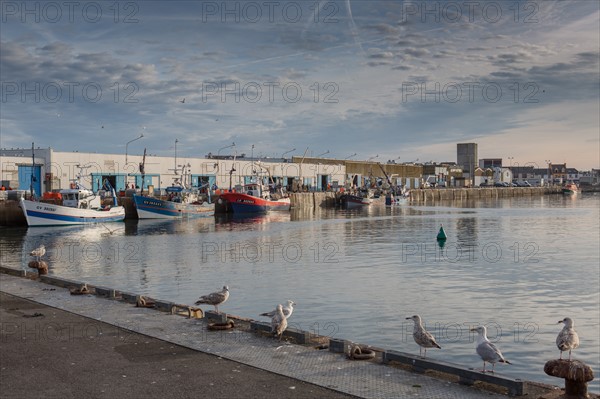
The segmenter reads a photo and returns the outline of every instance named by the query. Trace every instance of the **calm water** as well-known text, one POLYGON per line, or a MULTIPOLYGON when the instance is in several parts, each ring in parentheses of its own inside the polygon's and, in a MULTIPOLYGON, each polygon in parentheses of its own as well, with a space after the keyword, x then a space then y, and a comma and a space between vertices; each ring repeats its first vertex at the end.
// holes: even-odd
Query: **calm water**
MULTIPOLYGON (((600 195, 584 194, 577 197, 553 196, 453 203, 430 206, 373 207, 357 211, 329 211, 276 214, 251 219, 176 221, 134 221, 90 227, 34 228, 8 228, 1 230, 2 264, 23 269, 30 259, 28 253, 43 242, 47 248, 51 274, 108 286, 181 303, 193 303, 198 296, 228 285, 232 294, 223 311, 252 318, 289 298, 298 303, 291 321, 299 328, 354 341, 418 354, 418 346, 412 341, 412 322, 404 318, 419 313, 443 349, 429 351, 430 357, 481 368, 481 362, 474 350, 474 337, 468 328, 481 324, 488 326, 488 334, 513 364, 496 366, 501 373, 561 385, 561 381, 543 374, 544 362, 559 356, 554 340, 561 327, 557 322, 567 316, 573 318, 582 343, 573 356, 593 366, 595 375, 600 375, 600 265, 600 195), (438 246, 434 237, 442 223, 449 237, 444 249, 438 246)), ((598 378, 590 389, 599 392, 598 378)))

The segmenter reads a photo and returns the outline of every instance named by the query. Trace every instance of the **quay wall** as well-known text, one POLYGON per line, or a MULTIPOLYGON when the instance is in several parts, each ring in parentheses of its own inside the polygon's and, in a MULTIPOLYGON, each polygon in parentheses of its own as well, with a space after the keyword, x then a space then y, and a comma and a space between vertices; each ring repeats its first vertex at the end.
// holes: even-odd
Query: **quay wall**
MULTIPOLYGON (((426 202, 447 201, 481 199, 501 198, 505 198, 525 196, 534 196, 554 194, 559 194, 563 191, 561 187, 504 187, 502 188, 467 188, 413 189, 410 193, 410 201, 419 203, 426 202)), ((292 193, 290 196, 292 208, 333 207, 338 203, 338 199, 341 193, 325 192, 310 192, 308 193, 292 193)))
POLYGON ((453 200, 489 199, 494 198, 505 198, 525 196, 535 196, 553 194, 558 194, 562 193, 562 187, 491 187, 489 188, 460 188, 422 189, 413 189, 410 193, 410 202, 429 202, 453 200))

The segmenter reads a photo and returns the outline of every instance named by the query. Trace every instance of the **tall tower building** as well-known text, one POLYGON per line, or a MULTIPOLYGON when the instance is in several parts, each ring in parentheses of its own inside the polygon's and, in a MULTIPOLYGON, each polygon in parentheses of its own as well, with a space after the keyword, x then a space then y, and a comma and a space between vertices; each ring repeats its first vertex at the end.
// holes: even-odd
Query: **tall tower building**
POLYGON ((457 143, 457 164, 463 167, 463 173, 468 173, 470 181, 473 182, 475 168, 478 166, 478 147, 477 143, 457 143))

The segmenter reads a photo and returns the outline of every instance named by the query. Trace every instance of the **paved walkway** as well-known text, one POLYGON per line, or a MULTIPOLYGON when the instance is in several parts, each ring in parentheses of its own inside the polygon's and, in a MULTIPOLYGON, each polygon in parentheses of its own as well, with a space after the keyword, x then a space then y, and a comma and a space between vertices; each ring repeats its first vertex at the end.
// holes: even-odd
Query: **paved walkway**
POLYGON ((343 355, 309 347, 284 343, 239 330, 208 331, 204 320, 190 319, 91 295, 72 297, 66 289, 23 278, 0 274, 0 395, 4 398, 58 397, 62 398, 89 397, 190 397, 333 398, 355 397, 370 398, 440 398, 473 399, 506 397, 380 364, 347 360, 343 355))

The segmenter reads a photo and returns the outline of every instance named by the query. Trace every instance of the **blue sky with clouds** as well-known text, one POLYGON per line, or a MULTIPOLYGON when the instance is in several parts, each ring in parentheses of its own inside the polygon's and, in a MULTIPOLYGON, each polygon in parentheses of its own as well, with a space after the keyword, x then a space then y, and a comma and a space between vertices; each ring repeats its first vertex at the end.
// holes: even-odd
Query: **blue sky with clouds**
POLYGON ((125 143, 143 133, 145 137, 129 146, 129 154, 141 153, 145 146, 151 154, 171 156, 175 139, 179 139, 178 154, 199 157, 235 142, 238 153, 253 154, 276 157, 296 147, 289 155, 320 154, 339 158, 366 159, 413 161, 456 161, 456 142, 478 142, 480 157, 502 157, 512 164, 534 163, 543 168, 547 159, 583 169, 600 167, 599 98, 599 3, 595 1, 532 1, 422 2, 349 0, 343 1, 180 1, 2 2, 0 70, 2 84, 0 125, 2 147, 51 146, 57 150, 125 153, 125 143))

